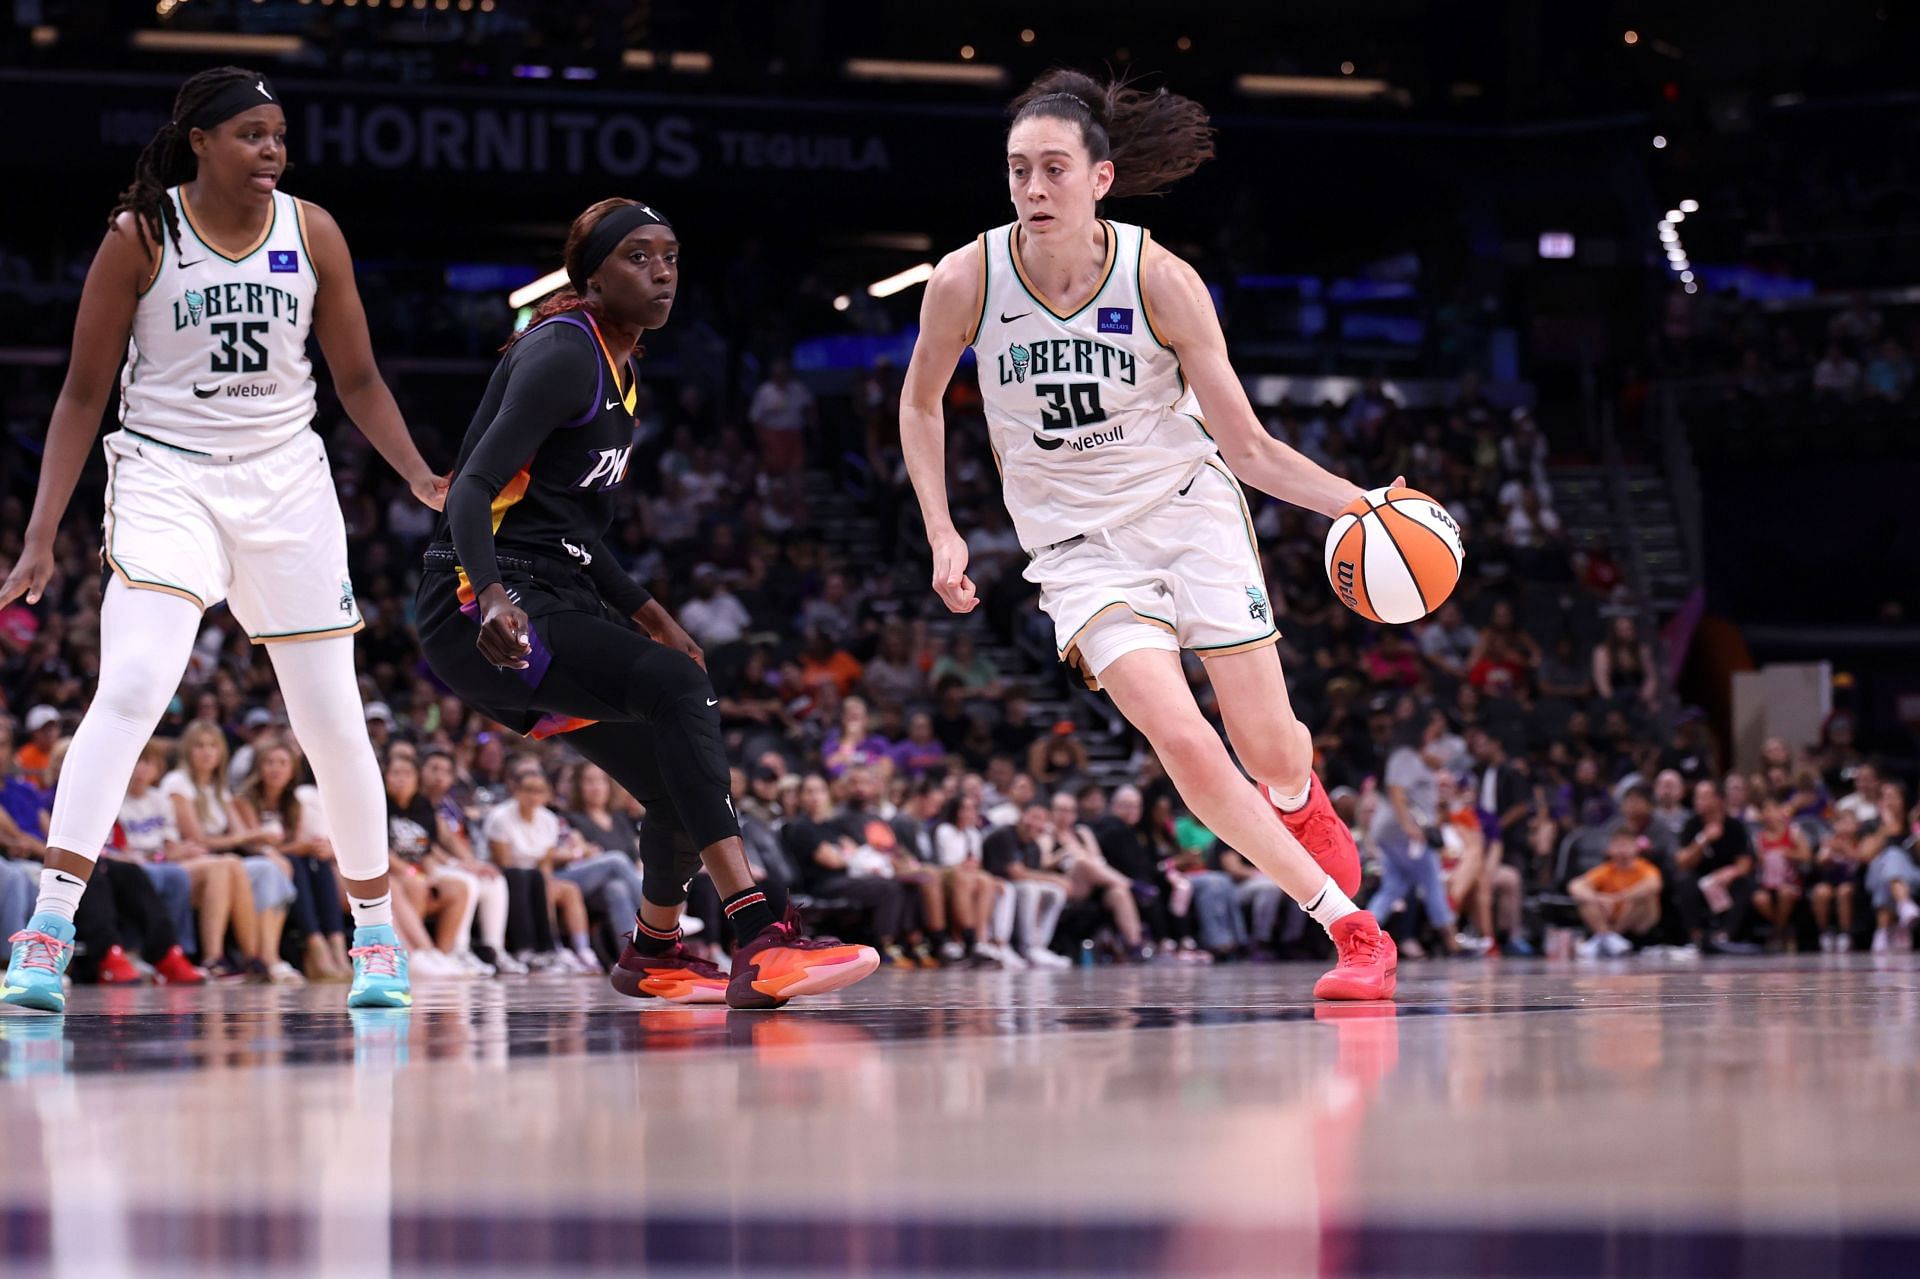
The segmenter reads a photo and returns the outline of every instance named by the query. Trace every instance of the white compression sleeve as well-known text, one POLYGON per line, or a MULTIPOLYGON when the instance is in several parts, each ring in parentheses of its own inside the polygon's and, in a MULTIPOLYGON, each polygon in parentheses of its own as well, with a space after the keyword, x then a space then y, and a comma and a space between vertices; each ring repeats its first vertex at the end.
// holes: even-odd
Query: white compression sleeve
POLYGON ((181 682, 204 614, 195 602, 161 591, 130 588, 116 575, 106 587, 101 610, 101 663, 96 692, 68 748, 57 786, 47 842, 52 848, 96 859, 117 817, 135 763, 181 682))
POLYGON ((338 869, 343 878, 363 881, 388 873, 389 857, 385 786, 367 732, 354 666, 353 637, 337 636, 318 640, 273 643, 268 646, 294 737, 311 765, 332 840, 338 869))

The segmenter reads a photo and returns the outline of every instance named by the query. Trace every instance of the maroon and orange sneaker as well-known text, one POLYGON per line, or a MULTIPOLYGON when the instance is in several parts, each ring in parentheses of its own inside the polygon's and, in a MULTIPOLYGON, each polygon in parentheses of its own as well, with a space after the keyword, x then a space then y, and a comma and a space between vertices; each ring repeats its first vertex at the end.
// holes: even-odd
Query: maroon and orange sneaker
POLYGON ((621 994, 637 998, 655 997, 678 1004, 721 1004, 727 1001, 728 975, 716 965, 698 957, 678 943, 662 954, 650 955, 638 952, 628 940, 610 974, 610 985, 621 994))
POLYGON ((841 942, 831 937, 805 937, 796 914, 789 908, 788 915, 736 951, 725 1001, 733 1008, 775 1008, 798 996, 821 994, 849 986, 872 974, 880 965, 880 956, 872 947, 841 942))
POLYGON ((1337 948, 1337 966, 1318 980, 1314 989, 1315 998, 1330 1000, 1384 1000, 1393 997, 1397 979, 1397 949, 1392 939, 1379 926, 1376 918, 1366 911, 1357 911, 1336 921, 1329 930, 1337 948))
MULTIPOLYGON (((1304 806, 1293 812, 1276 809, 1286 827, 1333 880, 1342 892, 1350 896, 1358 891, 1361 881, 1361 863, 1358 850, 1350 830, 1335 810, 1317 774, 1310 774, 1309 798, 1304 806)), ((1262 791, 1271 803, 1275 799, 1271 788, 1263 786, 1262 791)))
POLYGON ((169 985, 199 985, 207 983, 207 974, 189 960, 180 946, 174 945, 154 967, 160 982, 169 985))
POLYGON ((144 977, 120 945, 113 945, 101 959, 98 968, 98 981, 102 984, 116 984, 133 985, 142 984, 144 977))

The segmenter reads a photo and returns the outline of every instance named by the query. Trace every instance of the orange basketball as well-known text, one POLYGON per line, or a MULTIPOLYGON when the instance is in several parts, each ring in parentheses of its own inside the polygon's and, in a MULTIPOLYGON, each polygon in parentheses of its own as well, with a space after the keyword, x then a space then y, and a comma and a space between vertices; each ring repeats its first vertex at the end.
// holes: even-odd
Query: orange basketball
POLYGON ((1456 586, 1465 557, 1458 526, 1442 505, 1430 496, 1403 486, 1370 490, 1338 514, 1326 537, 1325 562, 1330 582, 1342 603, 1370 620, 1393 624, 1413 623, 1439 608, 1456 586))

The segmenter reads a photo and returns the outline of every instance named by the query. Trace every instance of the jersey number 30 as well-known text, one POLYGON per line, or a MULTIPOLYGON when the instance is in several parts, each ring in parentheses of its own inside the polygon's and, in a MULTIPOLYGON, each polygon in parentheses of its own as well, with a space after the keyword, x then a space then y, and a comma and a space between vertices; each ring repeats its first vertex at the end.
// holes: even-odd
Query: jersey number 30
POLYGON ((224 374, 265 372, 268 362, 268 351, 260 339, 268 330, 269 322, 265 321, 216 322, 210 326, 212 333, 220 339, 221 345, 211 358, 211 372, 224 374), (240 348, 239 343, 244 343, 245 349, 240 348))
POLYGON ((1035 384, 1036 394, 1048 400, 1049 406, 1042 416, 1041 426, 1050 430, 1064 430, 1105 421, 1106 415, 1100 403, 1099 383, 1076 383, 1072 384, 1035 384))

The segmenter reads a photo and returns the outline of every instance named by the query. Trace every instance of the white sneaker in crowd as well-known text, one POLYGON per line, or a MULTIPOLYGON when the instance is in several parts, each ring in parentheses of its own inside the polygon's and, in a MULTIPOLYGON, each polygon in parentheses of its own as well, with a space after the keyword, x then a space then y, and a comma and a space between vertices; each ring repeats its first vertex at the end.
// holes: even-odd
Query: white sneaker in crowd
POLYGON ((304 986, 306 981, 303 975, 290 964, 283 960, 277 960, 268 968, 267 977, 269 984, 291 986, 304 986))
POLYGON ((1035 947, 1024 951, 1024 958, 1030 966, 1038 968, 1067 968, 1072 966, 1071 960, 1048 949, 1035 947))
POLYGON ((1024 971, 1030 966, 1025 958, 1010 945, 1004 944, 997 947, 998 957, 1004 968, 1014 971, 1024 971))
POLYGON ((491 977, 495 975, 495 968, 487 963, 470 950, 462 950, 449 957, 467 972, 474 977, 491 977))
POLYGON ((964 944, 955 938, 948 938, 939 946, 939 956, 948 963, 958 963, 966 958, 966 950, 964 944))
POLYGON ((1601 935, 1600 941, 1603 954, 1611 958, 1618 958, 1632 955, 1634 950, 1632 943, 1622 935, 1612 932, 1601 935))
POLYGON ((1596 935, 1578 941, 1575 945, 1575 957, 1581 960, 1595 960, 1603 957, 1601 935, 1596 935))
POLYGON ((1877 928, 1873 936, 1871 946, 1872 953, 1888 953, 1892 947, 1892 941, 1891 930, 1884 928, 1877 928))
POLYGON ((595 952, 590 949, 581 949, 572 952, 575 960, 579 966, 579 971, 585 974, 604 975, 606 970, 595 952))
POLYGON ((508 976, 526 976, 529 972, 529 966, 522 958, 501 950, 496 953, 494 968, 499 975, 508 976))

